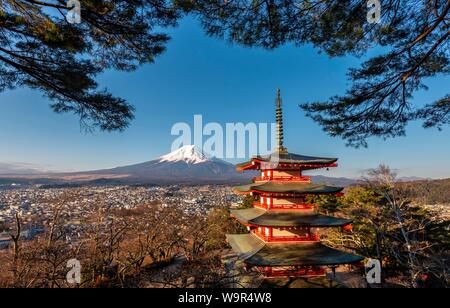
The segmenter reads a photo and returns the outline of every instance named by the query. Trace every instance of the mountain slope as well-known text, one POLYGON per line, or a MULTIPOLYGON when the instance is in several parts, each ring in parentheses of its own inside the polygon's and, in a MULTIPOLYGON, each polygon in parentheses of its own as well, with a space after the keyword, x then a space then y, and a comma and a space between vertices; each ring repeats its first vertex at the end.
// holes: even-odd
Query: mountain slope
POLYGON ((118 167, 111 169, 101 170, 86 172, 83 174, 121 175, 126 176, 128 180, 144 182, 152 180, 160 180, 164 182, 204 182, 208 181, 217 182, 222 182, 248 180, 253 175, 249 174, 243 175, 237 172, 234 165, 225 161, 215 158, 211 158, 197 150, 192 144, 178 149, 168 154, 151 161, 141 163, 132 165, 118 167))

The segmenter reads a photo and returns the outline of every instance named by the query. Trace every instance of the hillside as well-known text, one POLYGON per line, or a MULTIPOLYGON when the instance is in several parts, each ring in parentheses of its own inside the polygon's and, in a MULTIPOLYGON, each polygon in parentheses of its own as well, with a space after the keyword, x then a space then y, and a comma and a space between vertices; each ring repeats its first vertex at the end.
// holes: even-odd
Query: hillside
POLYGON ((416 202, 422 204, 450 204, 450 177, 449 179, 431 180, 425 180, 410 182, 406 182, 401 184, 406 188, 409 196, 416 202))

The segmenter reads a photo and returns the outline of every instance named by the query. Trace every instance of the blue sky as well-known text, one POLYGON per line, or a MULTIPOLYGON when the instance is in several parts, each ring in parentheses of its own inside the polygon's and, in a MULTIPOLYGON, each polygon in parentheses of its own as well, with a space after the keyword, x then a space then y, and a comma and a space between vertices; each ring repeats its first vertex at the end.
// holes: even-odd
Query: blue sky
MULTIPOLYGON (((334 94, 343 94, 349 84, 346 78, 347 68, 357 66, 361 60, 353 57, 330 58, 309 46, 300 47, 286 46, 273 51, 235 46, 218 39, 206 37, 196 22, 191 20, 184 20, 171 34, 172 38, 165 53, 157 59, 155 64, 147 65, 132 73, 109 71, 98 77, 100 84, 116 95, 125 98, 136 107, 136 118, 125 132, 85 134, 80 128, 77 117, 70 114, 54 114, 48 106, 50 102, 37 92, 26 89, 21 89, 0 93, 1 110, 0 115, 0 162, 23 162, 37 164, 53 170, 85 170, 105 168, 151 160, 170 151, 171 143, 176 137, 170 134, 171 126, 177 122, 193 123, 193 114, 203 114, 203 122, 270 122, 274 120, 274 101, 277 87, 281 88, 284 106, 285 144, 290 151, 307 155, 339 157, 339 167, 324 173, 331 176, 345 176, 358 177, 365 170, 384 163, 397 170, 403 176, 418 176, 438 178, 450 177, 450 129, 439 131, 432 129, 424 130, 418 122, 408 125, 407 136, 388 140, 371 138, 367 149, 347 148, 344 140, 329 137, 317 124, 305 117, 297 104, 308 101, 325 100, 334 94)), ((415 101, 420 104, 438 99, 448 92, 450 78, 443 77, 428 80, 429 90, 415 94, 415 101)))

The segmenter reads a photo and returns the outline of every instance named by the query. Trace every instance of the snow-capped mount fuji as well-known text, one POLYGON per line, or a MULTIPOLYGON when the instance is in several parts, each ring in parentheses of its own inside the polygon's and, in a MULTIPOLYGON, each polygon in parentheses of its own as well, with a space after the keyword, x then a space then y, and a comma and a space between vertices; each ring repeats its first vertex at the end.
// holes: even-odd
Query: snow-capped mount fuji
POLYGON ((225 161, 208 155, 202 152, 192 145, 186 145, 168 154, 162 156, 154 160, 137 164, 104 170, 93 171, 87 172, 90 174, 101 174, 106 178, 113 175, 117 178, 120 177, 121 181, 157 183, 210 183, 245 182, 252 174, 244 174, 237 172, 234 165, 225 161))
POLYGON ((206 155, 198 150, 194 145, 187 145, 177 149, 170 153, 162 156, 158 158, 160 162, 176 162, 183 161, 189 164, 197 164, 206 162, 211 159, 206 155))

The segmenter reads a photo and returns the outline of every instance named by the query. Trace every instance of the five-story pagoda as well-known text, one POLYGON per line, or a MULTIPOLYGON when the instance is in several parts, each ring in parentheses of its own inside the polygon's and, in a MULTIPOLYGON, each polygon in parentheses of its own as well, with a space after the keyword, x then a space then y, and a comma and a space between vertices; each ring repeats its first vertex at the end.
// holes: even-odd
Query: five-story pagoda
POLYGON ((318 214, 316 205, 307 203, 307 197, 311 195, 342 195, 343 188, 310 183, 312 178, 302 175, 302 171, 322 168, 337 167, 336 158, 311 157, 289 153, 283 145, 283 126, 280 92, 278 89, 276 102, 277 138, 277 147, 274 153, 268 156, 256 156, 249 161, 238 165, 238 170, 261 170, 261 175, 253 179, 253 183, 247 185, 235 187, 236 192, 242 194, 250 194, 260 198, 252 208, 245 209, 231 210, 232 216, 247 227, 250 233, 244 234, 227 235, 227 239, 233 249, 248 267, 256 267, 268 277, 285 276, 316 276, 325 275, 326 267, 334 268, 342 264, 350 264, 359 262, 363 259, 358 256, 327 247, 320 242, 319 236, 315 231, 319 228, 340 227, 347 228, 351 227, 350 220, 318 214))

